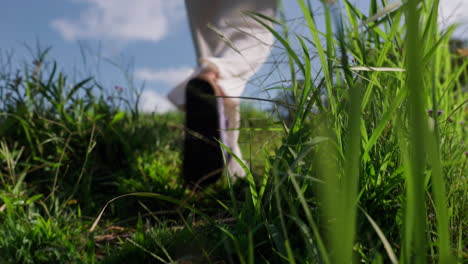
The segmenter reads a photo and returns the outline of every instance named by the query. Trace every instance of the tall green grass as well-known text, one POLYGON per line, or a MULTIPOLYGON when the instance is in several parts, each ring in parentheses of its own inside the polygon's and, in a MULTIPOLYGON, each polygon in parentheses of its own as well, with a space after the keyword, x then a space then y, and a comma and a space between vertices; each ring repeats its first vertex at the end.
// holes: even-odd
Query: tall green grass
POLYGON ((404 3, 369 1, 369 14, 364 14, 349 2, 323 3, 324 15, 320 17, 309 1, 298 0, 302 15, 303 34, 295 32, 284 19, 280 21, 257 14, 248 14, 274 34, 285 58, 290 74, 283 89, 292 93, 293 102, 287 120, 253 109, 245 109, 240 135, 245 157, 252 158, 244 167, 249 177, 234 183, 229 178, 199 194, 184 190, 179 176, 181 144, 183 136, 182 117, 176 114, 162 115, 143 114, 136 109, 121 109, 120 87, 108 95, 93 77, 71 82, 56 63, 47 63, 47 50, 38 54, 31 65, 21 71, 10 71, 4 66, 0 78, 0 263, 181 263, 187 261, 201 263, 462 263, 466 257, 467 238, 462 234, 468 225, 466 134, 467 110, 466 92, 468 60, 453 50, 452 27, 440 32, 437 24, 438 0, 408 1, 404 3))
MULTIPOLYGON (((448 187, 466 183, 466 159, 464 153, 466 134, 462 122, 466 120, 466 93, 462 90, 466 61, 454 68, 451 60, 459 60, 449 50, 452 28, 440 33, 437 24, 438 1, 408 1, 404 3, 393 3, 370 1, 370 13, 366 16, 348 1, 341 3, 324 3, 324 29, 320 29, 310 3, 298 0, 309 35, 295 34, 285 21, 280 21, 257 14, 248 14, 273 33, 284 52, 291 77, 285 90, 292 91, 295 112, 287 120, 279 122, 283 129, 283 141, 273 155, 267 153, 265 171, 257 180, 245 165, 248 178, 247 196, 243 199, 235 195, 231 188, 228 201, 216 199, 236 222, 232 225, 218 224, 205 214, 203 218, 222 234, 225 255, 220 257, 233 263, 460 263, 465 240, 458 232, 466 227, 465 201, 466 189, 458 187, 456 191, 448 191, 448 187), (310 111, 314 106, 321 110, 318 114, 310 111), (320 99, 324 93, 328 99, 327 104, 320 99), (278 26, 271 27, 269 21, 278 26)), ((205 255, 205 261, 217 259, 219 255, 205 255)))
MULTIPOLYGON (((324 3, 324 31, 320 31, 310 6, 305 1, 297 0, 311 35, 295 35, 298 45, 294 46, 291 32, 284 23, 255 14, 251 15, 272 32, 288 56, 291 73, 290 83, 297 102, 292 123, 286 128, 283 144, 269 161, 265 193, 262 200, 263 209, 256 223, 267 223, 265 227, 280 258, 287 262, 326 263, 374 262, 411 263, 455 263, 455 243, 460 242, 449 223, 450 211, 459 206, 449 202, 446 182, 463 181, 459 176, 465 173, 466 160, 463 154, 465 132, 452 134, 466 117, 461 109, 466 108, 466 96, 459 81, 467 63, 457 70, 451 70, 449 44, 453 27, 440 34, 437 22, 439 1, 408 1, 403 4, 379 5, 378 1, 370 1, 370 13, 367 17, 348 1, 341 3, 324 3), (286 29, 283 35, 265 22, 271 21, 286 29), (324 92, 328 95, 329 106, 324 108, 319 96, 324 92), (312 105, 321 106, 321 113, 315 116, 310 111, 312 105), (313 68, 319 66, 320 77, 312 76, 313 68), (291 230, 298 230, 300 238, 292 239, 291 230)), ((253 192, 252 200, 259 199, 257 193, 253 192)))
MULTIPOLYGON (((115 195, 138 191, 151 191, 179 196, 184 190, 179 179, 173 176, 179 173, 181 130, 175 127, 181 126, 181 116, 174 114, 155 116, 150 114, 144 115, 118 107, 125 103, 120 86, 105 90, 93 77, 80 80, 70 80, 66 73, 62 72, 58 63, 48 58, 49 49, 39 49, 38 53, 22 68, 18 68, 13 56, 2 51, 0 58, 0 221, 0 263, 67 263, 94 262, 94 243, 87 233, 87 226, 103 203, 115 195)), ((138 209, 132 210, 138 202, 134 200, 113 208, 113 217, 118 217, 122 220, 135 221, 138 216, 138 209)), ((153 202, 150 207, 167 205, 153 202)))

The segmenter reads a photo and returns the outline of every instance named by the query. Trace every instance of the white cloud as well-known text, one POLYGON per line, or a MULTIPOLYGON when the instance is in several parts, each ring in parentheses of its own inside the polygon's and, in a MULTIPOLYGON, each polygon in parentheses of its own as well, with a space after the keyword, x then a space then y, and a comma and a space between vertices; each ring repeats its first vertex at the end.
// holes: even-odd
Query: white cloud
POLYGON ((174 86, 181 82, 188 77, 193 73, 193 68, 185 66, 180 66, 182 67, 178 67, 158 70, 148 68, 144 68, 138 69, 135 73, 135 77, 140 80, 151 82, 155 81, 162 82, 171 86, 174 86))
POLYGON ((450 25, 456 23, 460 24, 460 28, 457 30, 456 35, 460 37, 467 38, 468 36, 468 0, 441 0, 439 7, 439 22, 442 28, 445 28, 450 25))
POLYGON ((141 40, 157 42, 166 36, 169 31, 169 27, 183 17, 185 11, 182 0, 138 0, 134 1, 130 0, 75 0, 75 2, 82 3, 86 5, 85 9, 81 12, 77 20, 73 20, 69 18, 62 18, 51 21, 51 26, 60 32, 65 39, 71 41, 81 39, 91 39, 123 41, 141 40))
POLYGON ((142 92, 141 96, 141 100, 139 106, 140 110, 144 112, 149 112, 164 113, 178 110, 176 108, 166 97, 162 96, 155 92, 147 89, 142 92))

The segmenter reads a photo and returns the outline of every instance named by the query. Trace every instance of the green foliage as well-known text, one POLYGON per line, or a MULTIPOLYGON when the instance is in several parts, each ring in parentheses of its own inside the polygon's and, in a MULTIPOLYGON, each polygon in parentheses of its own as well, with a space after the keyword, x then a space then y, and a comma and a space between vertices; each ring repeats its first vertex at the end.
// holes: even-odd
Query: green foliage
MULTIPOLYGON (((39 53, 32 66, 16 72, 3 72, 0 77, 0 179, 1 205, 0 215, 2 223, 2 260, 8 263, 22 262, 27 263, 75 263, 81 254, 85 254, 89 243, 84 220, 76 214, 93 215, 111 197, 129 192, 147 190, 177 196, 184 192, 179 179, 181 135, 181 116, 173 114, 159 115, 128 113, 118 107, 121 90, 115 89, 106 99, 102 87, 91 78, 71 84, 65 74, 59 72, 57 63, 47 61, 47 50, 39 53), (28 195, 32 195, 37 202, 34 210, 26 211, 19 205, 29 201, 28 195), (78 209, 69 210, 69 203, 78 204, 78 209)), ((115 210, 114 214, 126 219, 138 210, 115 210)), ((136 200, 126 205, 135 209, 136 200)))
POLYGON ((56 63, 46 61, 48 49, 38 54, 31 65, 20 71, 2 71, 0 77, 0 262, 11 263, 224 263, 462 263, 468 242, 463 233, 468 227, 466 127, 468 120, 466 89, 468 61, 461 41, 451 39, 452 28, 440 33, 436 24, 438 0, 408 1, 404 4, 381 6, 374 0, 370 1, 369 15, 364 14, 346 0, 341 6, 324 3, 324 29, 317 28, 317 18, 309 2, 299 0, 307 34, 296 34, 285 21, 276 21, 258 14, 249 14, 273 32, 284 52, 291 78, 283 82, 288 115, 284 120, 278 106, 273 107, 273 115, 243 104, 240 142, 246 162, 244 168, 250 177, 234 182, 230 177, 200 193, 192 193, 184 188, 180 177, 183 125, 182 114, 145 114, 121 105, 135 105, 121 96, 121 86, 110 93, 91 78, 71 82, 56 63), (104 209, 89 231, 92 221, 104 205, 104 209), (270 27, 266 21, 271 21, 284 31, 270 27))
POLYGON ((51 65, 46 60, 47 49, 34 60, 33 74, 29 74, 29 68, 24 69, 24 76, 19 72, 13 77, 6 75, 2 80, 2 107, 0 137, 8 147, 18 146, 22 153, 20 159, 16 161, 18 167, 27 171, 27 182, 36 188, 39 193, 48 193, 63 200, 77 199, 80 204, 87 204, 84 208, 86 213, 98 209, 107 197, 125 189, 133 179, 137 178, 140 184, 160 182, 160 186, 167 178, 154 179, 166 173, 177 175, 180 149, 180 129, 174 127, 181 120, 177 117, 128 114, 119 109, 117 99, 121 91, 117 89, 106 100, 101 87, 90 77, 73 85, 69 84, 65 75, 58 72, 58 66, 54 61, 50 70, 43 65, 51 65), (157 164, 152 164, 150 169, 147 163, 153 152, 158 157, 165 157, 157 164), (140 174, 149 173, 154 181, 140 182, 140 174), (154 169, 160 170, 157 175, 152 175, 154 169), (169 122, 176 122, 171 128, 169 122))
MULTIPOLYGON (((423 1, 422 8, 411 9, 411 3, 378 10, 377 2, 372 0, 369 17, 365 15, 345 0, 346 22, 341 15, 338 6, 325 4, 325 33, 318 32, 315 19, 304 1, 299 1, 311 36, 296 35, 299 47, 295 48, 285 24, 273 20, 287 29, 283 34, 268 26, 265 22, 272 19, 256 14, 250 14, 273 33, 283 47, 291 69, 290 87, 285 87, 294 97, 294 114, 284 125, 283 143, 269 159, 262 187, 250 185, 252 199, 246 199, 243 207, 231 211, 241 224, 244 234, 255 233, 249 244, 257 253, 265 243, 273 247, 274 255, 268 261, 276 263, 280 259, 293 263, 372 263, 382 258, 395 263, 399 254, 402 263, 452 263, 457 244, 463 243, 456 231, 466 225, 466 221, 454 222, 452 211, 465 206, 453 200, 447 184, 465 182, 466 166, 465 144, 466 136, 466 92, 462 90, 466 59, 451 53, 449 48, 451 29, 439 35, 436 21, 438 1, 423 1), (329 105, 323 104, 319 95, 326 93, 329 105), (312 68, 318 65, 320 75, 312 77, 312 68), (310 111, 314 106, 320 108, 320 114, 314 114, 310 111), (402 24, 406 12, 406 24, 402 24)), ((249 259, 248 247, 235 251, 242 263, 249 259)), ((231 232, 227 234, 233 241, 233 249, 238 249, 237 238, 231 232)), ((459 192, 454 199, 467 200, 459 192)))
POLYGON ((47 209, 42 201, 42 195, 37 195, 30 197, 24 194, 16 195, 9 193, 1 192, 0 199, 5 206, 0 214, 0 220, 2 224, 0 228, 0 263, 81 263, 91 259, 87 251, 81 248, 87 243, 82 233, 83 223, 79 218, 77 214, 70 214, 64 211, 69 211, 68 207, 61 213, 56 214, 52 217, 47 209))

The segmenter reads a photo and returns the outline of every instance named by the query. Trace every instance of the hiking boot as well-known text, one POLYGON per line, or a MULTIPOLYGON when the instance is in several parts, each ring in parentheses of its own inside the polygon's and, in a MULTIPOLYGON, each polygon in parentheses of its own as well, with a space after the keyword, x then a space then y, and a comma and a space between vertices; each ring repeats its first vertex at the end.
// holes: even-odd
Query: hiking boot
POLYGON ((216 96, 220 95, 215 85, 206 80, 200 78, 196 78, 189 81, 186 87, 186 125, 183 162, 183 177, 187 184, 193 187, 203 187, 215 182, 220 178, 223 173, 225 165, 224 158, 228 158, 226 153, 221 147, 219 142, 225 142, 225 137, 226 119, 224 113, 223 99, 216 96))

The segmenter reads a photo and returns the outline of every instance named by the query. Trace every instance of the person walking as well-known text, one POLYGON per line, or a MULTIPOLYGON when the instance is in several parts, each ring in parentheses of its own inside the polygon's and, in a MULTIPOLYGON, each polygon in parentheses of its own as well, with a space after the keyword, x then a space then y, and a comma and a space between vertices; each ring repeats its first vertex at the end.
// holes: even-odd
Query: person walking
MULTIPOLYGON (((231 177, 244 177, 245 173, 239 163, 221 146, 220 142, 230 149, 238 158, 243 159, 238 143, 240 119, 240 98, 248 81, 260 68, 269 55, 274 41, 273 35, 263 26, 252 18, 246 11, 260 14, 270 17, 274 17, 276 12, 276 0, 186 0, 185 2, 197 58, 198 65, 193 74, 174 88, 168 95, 169 100, 186 112, 185 134, 183 164, 183 177, 188 184, 197 187, 205 186, 218 180, 226 169, 231 177)), ((272 22, 266 21, 270 26, 272 22)))

